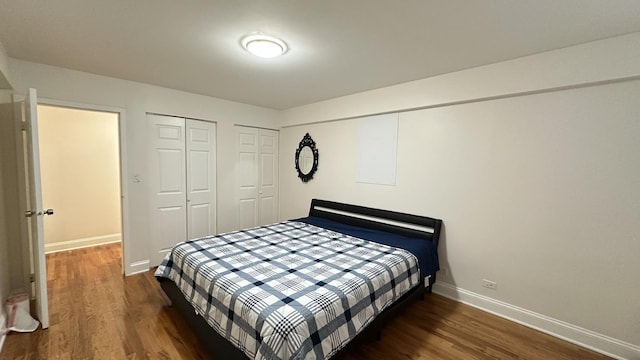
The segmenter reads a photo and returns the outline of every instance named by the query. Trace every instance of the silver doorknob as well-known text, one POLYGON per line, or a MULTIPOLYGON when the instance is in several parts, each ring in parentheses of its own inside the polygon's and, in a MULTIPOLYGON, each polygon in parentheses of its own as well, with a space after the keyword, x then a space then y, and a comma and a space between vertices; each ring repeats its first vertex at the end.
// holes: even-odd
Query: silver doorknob
POLYGON ((48 210, 40 211, 36 214, 39 216, 48 215, 53 215, 54 213, 53 209, 46 209, 48 210))

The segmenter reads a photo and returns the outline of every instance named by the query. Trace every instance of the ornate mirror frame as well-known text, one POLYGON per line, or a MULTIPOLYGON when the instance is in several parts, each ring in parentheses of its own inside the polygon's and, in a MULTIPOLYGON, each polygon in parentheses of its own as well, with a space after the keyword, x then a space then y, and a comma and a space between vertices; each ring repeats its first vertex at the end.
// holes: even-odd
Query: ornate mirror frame
POLYGON ((308 133, 306 133, 300 142, 298 147, 295 153, 295 167, 297 171, 299 178, 305 183, 312 179, 318 167, 318 162, 319 154, 314 141, 308 133), (302 151, 305 147, 309 147, 313 155, 313 163, 311 168, 308 173, 304 173, 301 168, 300 158, 302 151))

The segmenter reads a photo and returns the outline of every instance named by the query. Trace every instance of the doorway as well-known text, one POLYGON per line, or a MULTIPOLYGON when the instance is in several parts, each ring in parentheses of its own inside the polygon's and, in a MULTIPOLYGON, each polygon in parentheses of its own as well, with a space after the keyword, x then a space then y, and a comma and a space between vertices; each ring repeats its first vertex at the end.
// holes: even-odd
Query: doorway
POLYGON ((121 205, 122 192, 121 183, 119 113, 115 112, 89 110, 51 105, 38 105, 39 149, 43 203, 54 210, 55 216, 46 217, 44 222, 45 254, 116 243, 121 243, 123 239, 121 205))

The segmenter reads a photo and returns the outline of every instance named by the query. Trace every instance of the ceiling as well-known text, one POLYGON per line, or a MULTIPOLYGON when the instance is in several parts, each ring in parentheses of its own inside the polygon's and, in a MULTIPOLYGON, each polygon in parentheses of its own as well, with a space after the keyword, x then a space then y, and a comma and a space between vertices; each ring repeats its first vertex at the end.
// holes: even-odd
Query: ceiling
POLYGON ((350 94, 623 34, 640 31, 640 0, 404 0, 400 1, 382 0, 194 0, 186 1, 164 0, 0 0, 0 40, 10 57, 191 92, 276 109, 285 109, 350 94), (290 50, 281 58, 263 59, 254 57, 240 47, 240 38, 255 31, 278 36, 288 43, 290 50))

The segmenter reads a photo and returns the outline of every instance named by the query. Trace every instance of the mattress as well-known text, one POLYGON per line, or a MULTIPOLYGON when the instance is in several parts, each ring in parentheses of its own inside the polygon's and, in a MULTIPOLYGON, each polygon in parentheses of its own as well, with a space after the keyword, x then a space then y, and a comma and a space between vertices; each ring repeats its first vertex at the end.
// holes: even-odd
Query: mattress
POLYGON ((420 282, 418 259, 409 251, 360 238, 300 221, 286 221, 281 223, 192 240, 177 244, 165 258, 155 273, 156 277, 171 279, 189 302, 213 329, 241 350, 251 359, 327 359, 341 349, 381 312, 420 282))

